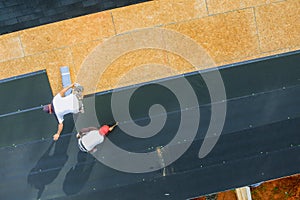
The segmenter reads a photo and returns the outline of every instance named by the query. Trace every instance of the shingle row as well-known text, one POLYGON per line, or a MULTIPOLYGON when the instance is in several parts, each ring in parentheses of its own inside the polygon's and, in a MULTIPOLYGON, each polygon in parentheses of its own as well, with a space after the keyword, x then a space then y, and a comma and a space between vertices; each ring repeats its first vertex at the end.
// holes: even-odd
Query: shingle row
POLYGON ((37 26, 50 23, 72 18, 93 13, 111 9, 130 5, 145 2, 150 0, 7 0, 0 0, 0 35, 37 26))

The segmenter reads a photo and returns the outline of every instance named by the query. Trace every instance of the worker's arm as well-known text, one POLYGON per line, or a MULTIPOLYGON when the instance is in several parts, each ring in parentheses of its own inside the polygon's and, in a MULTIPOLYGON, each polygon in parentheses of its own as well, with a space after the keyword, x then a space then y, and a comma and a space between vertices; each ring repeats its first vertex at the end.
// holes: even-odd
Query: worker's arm
POLYGON ((109 128, 109 131, 112 131, 118 124, 118 122, 115 123, 117 124, 115 124, 109 128))
POLYGON ((59 94, 63 97, 64 97, 66 92, 73 87, 75 83, 72 84, 65 88, 60 91, 59 94))
POLYGON ((53 135, 53 140, 56 141, 57 141, 60 136, 61 133, 63 129, 63 123, 59 123, 58 125, 58 129, 56 134, 53 135))

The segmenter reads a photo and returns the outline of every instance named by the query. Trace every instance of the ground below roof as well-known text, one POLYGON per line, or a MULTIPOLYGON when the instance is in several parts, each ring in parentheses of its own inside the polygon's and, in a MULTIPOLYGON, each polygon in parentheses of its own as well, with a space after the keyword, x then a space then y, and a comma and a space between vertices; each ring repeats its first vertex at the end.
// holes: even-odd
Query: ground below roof
MULTIPOLYGON (((270 181, 266 182, 255 188, 251 188, 252 199, 255 200, 296 200, 300 199, 300 174, 288 177, 270 181)), ((237 200, 234 190, 230 190, 232 191, 229 191, 218 193, 216 199, 219 200, 237 200)), ((197 198, 192 200, 205 200, 208 198, 204 197, 201 197, 197 198)))

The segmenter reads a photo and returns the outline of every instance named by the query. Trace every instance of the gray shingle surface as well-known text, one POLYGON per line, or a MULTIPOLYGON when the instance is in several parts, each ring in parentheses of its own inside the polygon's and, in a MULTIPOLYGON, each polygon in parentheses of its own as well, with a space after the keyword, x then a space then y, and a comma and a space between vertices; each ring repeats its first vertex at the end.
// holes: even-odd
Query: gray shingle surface
POLYGON ((0 0, 0 35, 41 25, 55 22, 76 17, 106 10, 130 5, 145 2, 150 0, 0 0))

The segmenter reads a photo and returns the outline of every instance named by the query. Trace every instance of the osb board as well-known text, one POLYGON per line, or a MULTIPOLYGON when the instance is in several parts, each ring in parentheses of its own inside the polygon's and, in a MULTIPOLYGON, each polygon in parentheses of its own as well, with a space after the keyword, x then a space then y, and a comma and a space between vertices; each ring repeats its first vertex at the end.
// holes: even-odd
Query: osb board
MULTIPOLYGON (((148 2, 67 20, 0 36, 0 59, 1 79, 39 70, 46 69, 48 74, 53 93, 58 92, 62 87, 59 69, 62 66, 70 66, 72 80, 76 80, 84 63, 88 60, 98 60, 101 56, 91 59, 90 56, 99 46, 110 42, 113 37, 121 38, 127 33, 132 33, 147 28, 159 27, 166 30, 175 32, 195 42, 204 52, 208 53, 213 62, 217 65, 226 64, 300 49, 299 26, 299 17, 300 1, 296 0, 277 1, 255 0, 248 1, 242 0, 231 1, 199 0, 161 0, 148 2)), ((123 85, 128 85, 163 77, 192 71, 198 67, 202 68, 213 67, 213 65, 194 66, 187 58, 193 56, 195 49, 179 53, 181 44, 185 49, 187 44, 177 40, 174 44, 179 44, 177 51, 171 52, 164 49, 134 49, 119 56, 110 62, 97 83, 96 91, 100 91, 113 88, 120 85, 119 81, 123 79, 123 85)), ((153 40, 151 34, 145 34, 143 40, 153 40)), ((108 50, 108 55, 117 52, 108 50)), ((173 38, 165 38, 170 42, 173 38)))

